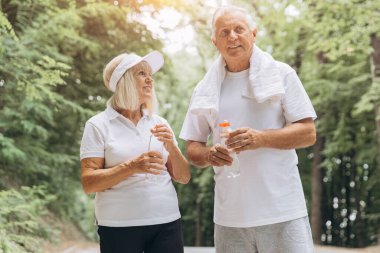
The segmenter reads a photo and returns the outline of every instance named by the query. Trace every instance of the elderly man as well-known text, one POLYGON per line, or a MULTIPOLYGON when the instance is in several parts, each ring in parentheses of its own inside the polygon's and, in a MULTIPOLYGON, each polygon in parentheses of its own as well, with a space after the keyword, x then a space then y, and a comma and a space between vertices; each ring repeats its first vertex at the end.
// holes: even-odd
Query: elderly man
POLYGON ((188 111, 179 137, 187 141, 187 154, 192 163, 201 168, 213 166, 215 174, 215 196, 214 213, 215 231, 214 238, 217 253, 248 252, 271 253, 304 253, 313 252, 313 245, 302 186, 297 166, 298 160, 295 149, 309 146, 314 144, 316 137, 314 122, 316 115, 312 105, 295 71, 287 64, 277 61, 254 45, 257 33, 251 18, 244 9, 232 6, 218 8, 214 15, 212 23, 212 41, 220 54, 203 79, 194 90, 188 111), (234 130, 227 135, 227 148, 221 144, 221 136, 217 125, 227 119, 234 130), (240 170, 240 176, 228 177, 228 166, 232 164, 232 152, 236 152, 240 170), (209 135, 212 137, 213 146, 207 145, 209 135))

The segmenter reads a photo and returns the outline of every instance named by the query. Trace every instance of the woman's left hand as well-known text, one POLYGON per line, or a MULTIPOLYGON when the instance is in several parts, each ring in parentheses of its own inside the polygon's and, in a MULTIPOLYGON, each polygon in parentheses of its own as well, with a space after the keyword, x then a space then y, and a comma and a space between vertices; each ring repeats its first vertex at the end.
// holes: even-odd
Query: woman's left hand
POLYGON ((151 128, 151 133, 160 141, 164 143, 164 146, 169 152, 171 148, 175 147, 174 141, 173 134, 169 127, 167 125, 163 124, 158 124, 151 128))

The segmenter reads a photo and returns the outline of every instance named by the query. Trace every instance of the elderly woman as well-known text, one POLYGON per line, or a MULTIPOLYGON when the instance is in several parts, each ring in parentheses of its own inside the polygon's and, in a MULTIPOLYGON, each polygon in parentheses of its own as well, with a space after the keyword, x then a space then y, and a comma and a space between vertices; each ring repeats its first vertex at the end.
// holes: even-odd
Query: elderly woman
POLYGON ((171 180, 184 184, 190 180, 189 164, 179 150, 174 134, 166 120, 154 114, 157 103, 152 75, 162 67, 164 61, 162 55, 156 50, 143 57, 133 54, 121 54, 110 61, 104 69, 103 77, 105 86, 114 93, 108 102, 106 110, 89 119, 85 127, 80 150, 82 173, 82 185, 86 193, 96 193, 95 202, 95 211, 100 239, 100 248, 102 253, 134 252, 157 253, 162 252, 169 253, 183 252, 183 245, 178 202, 176 192, 171 180))

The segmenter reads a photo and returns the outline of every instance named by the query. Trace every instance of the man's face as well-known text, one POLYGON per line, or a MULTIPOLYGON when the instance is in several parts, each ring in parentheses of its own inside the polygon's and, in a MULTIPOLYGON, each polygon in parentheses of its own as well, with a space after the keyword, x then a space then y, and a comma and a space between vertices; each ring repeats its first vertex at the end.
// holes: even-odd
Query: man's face
POLYGON ((247 22, 242 13, 238 12, 230 12, 218 17, 215 22, 215 36, 212 40, 214 44, 222 55, 226 61, 231 60, 238 59, 245 60, 249 59, 252 53, 253 46, 256 38, 256 29, 250 30, 249 26, 247 22))

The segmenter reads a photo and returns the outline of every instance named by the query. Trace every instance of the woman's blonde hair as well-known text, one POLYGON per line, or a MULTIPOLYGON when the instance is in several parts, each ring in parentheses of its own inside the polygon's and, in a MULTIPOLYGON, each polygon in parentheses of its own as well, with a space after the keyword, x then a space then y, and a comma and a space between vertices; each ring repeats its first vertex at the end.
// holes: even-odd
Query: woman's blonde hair
MULTIPOLYGON (((123 75, 118 82, 114 93, 108 101, 111 107, 112 107, 116 110, 128 110, 133 111, 141 109, 147 109, 150 115, 157 112, 158 104, 155 92, 154 85, 153 84, 152 91, 152 99, 145 104, 145 103, 140 106, 139 97, 135 78, 133 74, 137 69, 142 69, 149 73, 151 72, 151 67, 147 62, 143 61, 128 69, 123 75)), ((112 74, 115 69, 121 62, 126 55, 127 54, 121 54, 112 59, 106 66, 103 72, 103 80, 105 85, 109 90, 109 82, 112 74)))

